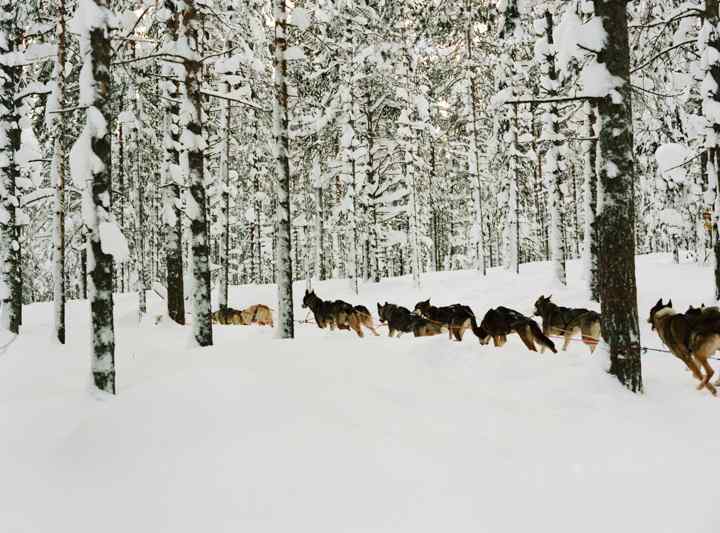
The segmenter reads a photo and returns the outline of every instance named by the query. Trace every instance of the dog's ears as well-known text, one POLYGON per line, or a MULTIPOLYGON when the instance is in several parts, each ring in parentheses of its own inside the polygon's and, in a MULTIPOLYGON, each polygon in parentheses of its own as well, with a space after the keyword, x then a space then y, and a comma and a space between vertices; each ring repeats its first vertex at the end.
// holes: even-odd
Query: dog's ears
POLYGON ((662 299, 661 297, 655 305, 658 306, 658 307, 663 305, 662 299))
POLYGON ((671 298, 668 302, 668 307, 672 308, 673 307, 671 298))

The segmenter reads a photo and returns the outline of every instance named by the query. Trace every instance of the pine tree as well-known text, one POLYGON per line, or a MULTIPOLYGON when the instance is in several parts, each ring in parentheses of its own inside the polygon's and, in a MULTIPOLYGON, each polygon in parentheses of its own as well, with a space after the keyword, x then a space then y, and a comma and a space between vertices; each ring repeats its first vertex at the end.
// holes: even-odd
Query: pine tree
POLYGON ((608 346, 611 364, 610 371, 627 387, 634 392, 643 392, 642 382, 635 270, 634 206, 633 187, 635 176, 633 150, 632 99, 630 84, 630 51, 626 5, 624 0, 594 0, 595 14, 601 21, 607 36, 607 44, 599 53, 597 59, 599 66, 607 69, 608 80, 615 86, 611 93, 597 100, 600 125, 599 146, 604 164, 600 167, 599 178, 602 188, 602 206, 598 208, 601 249, 600 260, 601 280, 600 293, 603 337, 608 346))
POLYGON ((92 369, 95 385, 99 390, 112 394, 116 393, 113 285, 113 252, 117 243, 110 242, 112 233, 119 232, 112 213, 111 151, 109 127, 111 115, 111 97, 110 62, 111 54, 110 33, 112 16, 107 0, 80 0, 74 26, 80 31, 80 50, 83 63, 81 78, 80 104, 85 106, 86 122, 83 131, 71 151, 72 178, 84 186, 83 213, 88 232, 87 256, 88 270, 92 284, 90 288, 93 350, 92 369), (87 13, 94 13, 96 17, 88 17, 87 13))

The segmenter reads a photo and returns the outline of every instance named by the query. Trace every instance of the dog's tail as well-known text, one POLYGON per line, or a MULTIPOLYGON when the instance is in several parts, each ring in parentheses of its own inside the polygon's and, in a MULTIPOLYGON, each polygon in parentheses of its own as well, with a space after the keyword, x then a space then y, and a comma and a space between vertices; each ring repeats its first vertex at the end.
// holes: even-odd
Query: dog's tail
POLYGON ((550 349, 553 353, 557 353, 557 351, 553 342, 553 341, 546 336, 538 325, 534 320, 530 319, 529 324, 530 329, 535 340, 540 344, 550 349))

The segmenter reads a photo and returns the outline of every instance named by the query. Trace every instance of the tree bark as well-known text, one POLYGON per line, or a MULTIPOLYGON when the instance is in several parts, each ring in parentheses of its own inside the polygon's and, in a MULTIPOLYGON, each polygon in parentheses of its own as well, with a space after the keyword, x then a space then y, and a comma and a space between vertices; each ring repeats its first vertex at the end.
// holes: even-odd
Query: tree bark
POLYGON ((184 38, 189 49, 183 62, 185 72, 183 89, 185 104, 184 115, 181 115, 183 130, 181 141, 187 153, 188 160, 189 204, 191 241, 193 286, 192 303, 192 318, 193 336, 200 347, 213 345, 211 314, 211 296, 208 225, 207 210, 207 196, 204 178, 204 163, 205 141, 203 137, 201 80, 202 68, 199 52, 199 36, 198 23, 200 16, 194 0, 186 0, 180 12, 181 21, 179 32, 179 40, 184 38))
MULTIPOLYGON (((180 165, 179 106, 177 102, 179 95, 177 82, 173 80, 164 80, 164 92, 165 118, 163 180, 163 221, 165 241, 165 252, 167 296, 166 304, 169 317, 179 324, 185 324, 185 301, 183 271, 183 244, 182 237, 183 229, 180 208, 180 183, 183 178, 180 165)), ((171 14, 166 23, 165 42, 173 42, 177 39, 178 17, 174 0, 165 0, 165 7, 171 14)), ((163 73, 169 77, 173 72, 171 65, 163 64, 163 73)))
POLYGON ((598 103, 600 125, 599 144, 604 164, 600 168, 599 178, 603 196, 600 214, 600 239, 602 250, 600 255, 601 285, 600 292, 602 311, 602 333, 610 355, 610 371, 624 385, 633 392, 643 392, 635 269, 635 237, 634 188, 635 174, 633 153, 632 97, 630 83, 630 54, 627 17, 625 0, 594 0, 595 13, 601 20, 608 37, 606 46, 598 55, 598 63, 604 63, 610 74, 618 79, 619 85, 612 96, 601 98, 598 103))
POLYGON ((277 182, 277 218, 276 227, 277 251, 276 256, 277 262, 278 310, 277 333, 280 338, 294 338, 294 330, 292 275, 290 187, 288 115, 287 63, 286 59, 287 41, 287 13, 285 0, 273 0, 274 28, 273 56, 274 80, 273 132, 276 162, 277 182))
MULTIPOLYGON (((66 324, 65 241, 65 179, 66 173, 65 150, 65 123, 60 117, 50 115, 52 122, 53 143, 54 147, 52 167, 53 183, 55 189, 54 208, 53 263, 54 261, 53 280, 54 320, 55 336, 60 344, 65 344, 66 324)), ((66 9, 65 0, 58 0, 57 17, 58 15, 57 54, 53 76, 55 82, 54 93, 54 104, 57 109, 65 109, 65 73, 66 49, 66 9)))
MULTIPOLYGON (((112 111, 110 70, 111 52, 110 33, 107 21, 102 24, 82 29, 80 37, 81 54, 85 69, 94 82, 95 89, 88 103, 86 124, 84 134, 89 136, 92 154, 103 164, 94 168, 84 192, 86 205, 91 208, 84 213, 87 230, 87 267, 92 284, 90 288, 93 351, 92 370, 95 385, 99 390, 112 394, 116 393, 113 281, 113 257, 103 250, 100 232, 101 224, 115 224, 112 213, 111 149, 109 127, 112 111)), ((109 9, 109 0, 94 0, 99 8, 109 9)))
MULTIPOLYGON (((16 95, 20 75, 18 67, 3 63, 0 67, 0 159, 4 160, 0 172, 0 330, 7 330, 16 334, 20 331, 21 289, 22 282, 20 248, 18 236, 16 209, 18 204, 16 180, 19 175, 19 169, 14 157, 20 146, 20 136, 19 119, 16 107, 16 95)), ((12 53, 16 47, 16 31, 13 11, 17 7, 11 2, 4 2, 1 7, 0 20, 0 53, 12 53)))
MULTIPOLYGON (((596 141, 587 141, 584 165, 584 201, 585 205, 584 214, 584 255, 586 283, 591 300, 599 303, 600 297, 600 292, 598 270, 598 251, 596 219, 597 202, 596 141)), ((591 102, 585 102, 585 137, 590 138, 595 137, 596 110, 591 102)))

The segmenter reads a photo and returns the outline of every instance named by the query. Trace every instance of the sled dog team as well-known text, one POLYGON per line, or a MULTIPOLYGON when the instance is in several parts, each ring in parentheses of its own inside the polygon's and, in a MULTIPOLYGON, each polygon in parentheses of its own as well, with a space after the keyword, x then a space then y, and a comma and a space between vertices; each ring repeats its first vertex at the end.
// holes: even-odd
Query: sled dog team
MULTIPOLYGON (((410 333, 417 337, 431 336, 446 332, 451 340, 462 341, 466 331, 471 330, 478 338, 481 344, 487 344, 492 340, 496 348, 506 344, 508 334, 516 333, 529 350, 533 351, 549 349, 556 354, 556 348, 549 336, 558 335, 564 339, 563 350, 567 348, 574 334, 581 333, 583 342, 593 351, 600 336, 600 314, 587 309, 574 309, 561 307, 553 303, 550 297, 541 296, 535 303, 535 315, 542 318, 542 330, 533 319, 506 307, 498 307, 487 312, 479 325, 471 308, 461 304, 439 307, 432 305, 430 299, 418 302, 413 310, 391 303, 377 304, 380 322, 388 326, 390 338, 410 333)), ((363 306, 355 306, 342 300, 326 301, 317 296, 314 291, 305 291, 302 307, 311 309, 319 328, 353 329, 360 337, 364 337, 363 326, 378 335, 372 323, 372 317, 368 309, 363 306)))
MULTIPOLYGON (((386 302, 376 304, 380 322, 388 327, 389 337, 397 337, 405 333, 411 333, 416 337, 432 336, 447 332, 451 340, 461 341, 469 329, 484 346, 492 340, 495 347, 502 347, 510 334, 516 333, 528 349, 534 351, 547 349, 557 354, 554 342, 549 337, 563 338, 562 351, 566 350, 572 339, 579 334, 581 341, 593 352, 601 337, 600 313, 587 309, 561 307, 543 295, 536 300, 533 315, 541 318, 542 328, 532 318, 512 309, 501 306, 487 311, 479 325, 471 308, 461 304, 439 307, 432 305, 430 299, 416 303, 413 311, 402 306, 386 302)), ((716 396, 720 380, 710 383, 715 372, 708 361, 720 347, 720 307, 691 307, 684 313, 674 311, 671 300, 664 304, 661 298, 651 309, 648 322, 672 354, 679 358, 698 381, 698 390, 706 389, 716 396)), ((323 300, 312 291, 305 291, 302 307, 310 309, 319 328, 353 330, 360 338, 364 336, 363 327, 377 336, 372 315, 365 306, 351 304, 341 300, 323 300)), ((241 310, 228 308, 214 312, 212 318, 214 323, 228 325, 243 325, 256 324, 273 326, 272 311, 267 305, 257 304, 241 310)))

